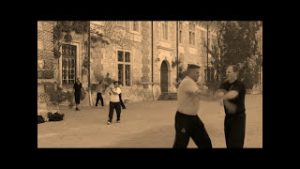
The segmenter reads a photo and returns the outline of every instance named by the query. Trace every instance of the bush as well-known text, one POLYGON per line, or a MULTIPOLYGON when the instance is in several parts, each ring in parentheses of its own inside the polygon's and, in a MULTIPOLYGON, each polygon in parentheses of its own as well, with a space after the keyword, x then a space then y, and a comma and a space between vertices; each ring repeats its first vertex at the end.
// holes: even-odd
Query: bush
POLYGON ((43 75, 44 79, 50 79, 54 78, 54 71, 52 70, 44 70, 44 71, 43 75))
POLYGON ((54 71, 53 70, 49 70, 45 69, 47 70, 38 70, 38 78, 41 79, 53 79, 54 77, 54 71))

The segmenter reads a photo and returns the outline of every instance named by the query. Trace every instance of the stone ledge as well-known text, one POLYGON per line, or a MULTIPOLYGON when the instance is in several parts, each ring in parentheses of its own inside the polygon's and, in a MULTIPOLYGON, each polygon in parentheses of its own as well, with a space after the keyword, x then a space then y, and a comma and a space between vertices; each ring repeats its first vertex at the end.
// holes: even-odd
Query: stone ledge
POLYGON ((56 79, 38 79, 38 84, 45 83, 56 83, 56 79))

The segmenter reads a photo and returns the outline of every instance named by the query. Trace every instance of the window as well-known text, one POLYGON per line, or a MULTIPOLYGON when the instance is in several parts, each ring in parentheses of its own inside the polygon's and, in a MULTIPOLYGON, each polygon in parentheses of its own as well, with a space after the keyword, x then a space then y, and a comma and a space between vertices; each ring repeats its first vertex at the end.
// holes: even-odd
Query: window
POLYGON ((130 67, 131 65, 130 60, 131 60, 130 56, 130 52, 120 51, 118 51, 118 81, 122 83, 122 84, 126 86, 130 86, 131 84, 131 71, 130 67))
POLYGON ((195 45, 195 24, 193 23, 189 23, 189 44, 194 45, 195 45))
POLYGON ((182 43, 182 33, 183 27, 182 26, 182 22, 179 22, 179 36, 178 34, 179 38, 178 36, 179 40, 179 43, 182 43))
POLYGON ((208 82, 210 82, 214 80, 214 71, 215 71, 213 67, 207 67, 209 68, 204 70, 205 74, 205 80, 208 82))
POLYGON ((168 40, 168 23, 165 21, 166 22, 162 22, 162 31, 163 39, 168 40))
POLYGON ((135 21, 133 21, 133 31, 139 32, 139 22, 135 21))
POLYGON ((76 46, 72 45, 64 44, 62 46, 62 84, 65 85, 71 85, 75 83, 75 79, 76 75, 75 73, 76 67, 76 46))

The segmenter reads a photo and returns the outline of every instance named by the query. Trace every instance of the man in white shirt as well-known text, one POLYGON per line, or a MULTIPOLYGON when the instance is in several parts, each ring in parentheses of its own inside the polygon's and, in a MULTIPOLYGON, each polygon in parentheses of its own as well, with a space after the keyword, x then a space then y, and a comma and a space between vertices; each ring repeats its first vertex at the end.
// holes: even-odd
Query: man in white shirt
POLYGON ((199 107, 200 99, 210 100, 209 96, 207 93, 207 88, 205 89, 198 84, 197 83, 200 73, 200 66, 197 65, 189 64, 187 70, 187 74, 185 78, 181 82, 178 89, 178 106, 177 111, 175 117, 175 126, 176 134, 174 143, 173 148, 186 148, 189 142, 190 136, 196 144, 199 148, 212 148, 212 144, 203 123, 197 114, 199 107))
POLYGON ((117 116, 117 121, 115 122, 119 123, 120 122, 121 108, 120 102, 119 95, 121 92, 120 88, 118 86, 118 82, 116 81, 113 82, 113 87, 109 89, 110 100, 109 109, 109 115, 108 119, 109 118, 107 123, 108 125, 112 123, 113 116, 113 112, 115 108, 117 116))

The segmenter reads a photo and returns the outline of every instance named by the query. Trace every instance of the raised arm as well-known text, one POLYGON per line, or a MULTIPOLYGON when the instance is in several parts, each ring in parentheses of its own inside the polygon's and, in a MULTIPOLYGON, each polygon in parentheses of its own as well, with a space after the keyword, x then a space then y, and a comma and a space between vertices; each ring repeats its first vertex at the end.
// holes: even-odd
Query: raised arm
POLYGON ((238 95, 239 94, 237 90, 233 90, 227 91, 223 89, 218 89, 215 95, 217 97, 221 99, 228 100, 236 98, 238 95))

